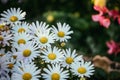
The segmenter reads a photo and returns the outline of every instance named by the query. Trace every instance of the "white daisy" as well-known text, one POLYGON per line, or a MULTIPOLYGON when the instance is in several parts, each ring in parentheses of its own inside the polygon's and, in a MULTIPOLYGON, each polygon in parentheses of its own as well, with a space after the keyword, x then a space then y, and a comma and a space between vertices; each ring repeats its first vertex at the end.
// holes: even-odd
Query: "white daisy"
POLYGON ((11 72, 12 74, 13 71, 16 60, 16 59, 13 58, 12 55, 8 57, 7 64, 9 72, 11 72))
POLYGON ((12 43, 14 47, 15 47, 21 44, 25 44, 31 41, 32 37, 32 36, 25 32, 21 32, 23 33, 18 33, 14 34, 13 41, 12 43))
POLYGON ((40 69, 39 71, 38 67, 36 67, 34 63, 30 63, 26 64, 22 62, 21 63, 22 66, 15 66, 15 70, 13 71, 15 71, 12 75, 12 80, 39 80, 40 76, 40 69))
POLYGON ((60 67, 60 64, 56 64, 51 66, 49 65, 48 64, 48 68, 49 69, 45 68, 42 70, 46 73, 44 73, 42 75, 45 80, 67 80, 69 73, 68 75, 68 70, 62 70, 64 69, 60 67))
POLYGON ((9 8, 11 9, 7 9, 6 11, 3 11, 3 13, 1 13, 2 18, 0 19, 7 22, 8 24, 19 23, 21 19, 22 20, 25 19, 24 16, 25 18, 26 12, 24 12, 21 10, 20 9, 20 8, 15 9, 17 8, 9 8))
POLYGON ((70 26, 69 25, 65 23, 62 25, 61 23, 57 23, 57 29, 54 25, 53 28, 53 30, 52 28, 54 35, 55 33, 56 40, 58 41, 59 40, 61 42, 65 42, 63 41, 67 42, 67 40, 71 38, 70 35, 71 33, 72 35, 73 31, 70 31, 70 26))
POLYGON ((15 33, 19 33, 26 32, 27 34, 29 25, 27 22, 23 22, 21 23, 15 24, 12 28, 12 32, 15 33))
POLYGON ((84 62, 84 60, 80 61, 82 62, 73 63, 71 66, 72 69, 71 70, 73 73, 74 74, 80 77, 91 77, 89 76, 93 75, 94 69, 94 65, 90 63, 92 62, 84 62))
POLYGON ((41 55, 41 57, 46 63, 50 63, 53 64, 58 63, 62 61, 63 55, 61 49, 60 49, 56 47, 55 47, 51 48, 53 47, 48 47, 48 48, 42 51, 41 51, 43 55, 41 55))
POLYGON ((9 73, 8 69, 8 65, 7 67, 8 61, 7 63, 8 57, 6 53, 5 55, 1 56, 0 57, 0 77, 5 76, 3 77, 8 77, 8 71, 9 73))
POLYGON ((79 56, 77 55, 76 50, 71 51, 70 47, 69 49, 63 50, 64 57, 63 58, 63 62, 61 62, 63 67, 65 67, 69 68, 72 63, 78 62, 82 60, 83 59, 81 54, 81 56, 79 56))
POLYGON ((33 22, 29 28, 29 33, 34 34, 35 36, 35 34, 40 32, 44 32, 44 33, 52 29, 48 27, 50 26, 48 25, 44 22, 35 21, 37 22, 33 22))
POLYGON ((53 42, 54 44, 54 40, 55 38, 53 33, 50 33, 50 31, 46 31, 44 32, 40 32, 35 35, 37 36, 34 36, 35 40, 36 40, 36 44, 38 44, 40 48, 43 48, 50 47, 53 42))
POLYGON ((13 38, 11 33, 9 32, 11 31, 3 31, 2 33, 1 31, 0 38, 0 43, 3 47, 6 46, 10 46, 10 42, 12 39, 13 38))
POLYGON ((40 48, 35 44, 33 43, 35 42, 27 42, 29 43, 19 45, 17 48, 18 49, 18 53, 17 51, 15 55, 17 55, 17 60, 19 61, 20 60, 24 60, 22 61, 29 62, 27 61, 31 62, 33 62, 31 61, 35 59, 34 58, 38 57, 40 52, 38 49, 40 48))

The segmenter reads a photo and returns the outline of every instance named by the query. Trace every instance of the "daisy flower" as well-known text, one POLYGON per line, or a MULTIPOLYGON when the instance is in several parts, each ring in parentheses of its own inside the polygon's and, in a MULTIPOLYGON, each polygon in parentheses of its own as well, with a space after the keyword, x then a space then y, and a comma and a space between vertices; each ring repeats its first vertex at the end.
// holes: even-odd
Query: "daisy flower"
MULTIPOLYGON (((7 67, 8 62, 7 61, 8 57, 6 53, 5 55, 1 56, 0 57, 0 77, 4 76, 5 77, 9 76, 8 75, 8 71, 9 73, 8 69, 8 65, 7 67)), ((7 80, 7 79, 6 78, 6 80, 7 80)))
POLYGON ((72 69, 71 70, 73 73, 74 74, 78 76, 83 78, 84 77, 91 77, 89 76, 93 75, 94 69, 94 65, 90 63, 92 62, 84 62, 84 60, 80 61, 82 62, 73 63, 71 66, 72 69))
POLYGON ((63 62, 61 62, 63 67, 65 67, 69 68, 72 63, 78 62, 82 60, 82 55, 80 56, 77 55, 76 50, 73 50, 73 51, 69 48, 70 49, 63 50, 64 57, 63 58, 63 62))
POLYGON ((7 65, 9 72, 13 72, 14 67, 16 60, 17 59, 15 59, 11 56, 13 55, 9 56, 7 61, 7 65))
POLYGON ((0 43, 3 47, 6 46, 10 46, 10 40, 12 40, 12 38, 13 38, 11 33, 9 32, 11 31, 3 31, 2 33, 1 31, 0 38, 0 43))
POLYGON ((42 70, 46 73, 42 73, 43 78, 46 80, 67 80, 69 73, 68 75, 68 70, 62 70, 64 69, 60 67, 60 64, 56 64, 51 66, 49 65, 47 66, 48 68, 49 69, 45 68, 42 70))
POLYGON ((52 29, 54 34, 55 34, 56 40, 58 41, 59 40, 61 42, 67 42, 67 40, 71 38, 70 35, 71 33, 72 35, 73 31, 70 31, 70 26, 69 25, 65 23, 62 25, 61 23, 57 23, 57 29, 54 25, 52 29))
POLYGON ((34 61, 34 57, 35 59, 38 55, 39 56, 40 51, 38 49, 40 48, 35 44, 33 43, 35 42, 27 42, 29 43, 19 45, 17 48, 18 52, 17 51, 15 55, 17 55, 17 60, 20 61, 18 60, 22 60, 26 62, 28 62, 26 61, 32 62, 33 59, 34 61))
POLYGON ((48 48, 42 51, 41 51, 43 55, 41 55, 41 57, 46 63, 50 63, 53 64, 58 63, 62 61, 63 55, 61 49, 60 49, 56 47, 55 47, 51 48, 53 47, 48 47, 48 48))
POLYGON ((22 20, 26 18, 24 18, 26 14, 26 12, 24 12, 21 10, 20 9, 20 8, 15 9, 17 8, 9 8, 11 9, 7 9, 6 11, 3 11, 3 13, 1 13, 2 18, 0 19, 8 23, 9 24, 19 23, 21 19, 22 20))
POLYGON ((39 71, 38 67, 36 67, 34 63, 30 63, 26 64, 22 62, 21 63, 22 66, 15 66, 15 70, 13 71, 15 71, 12 75, 12 80, 39 80, 40 74, 40 69, 39 71))
POLYGON ((21 23, 15 24, 12 28, 12 32, 15 33, 19 33, 26 32, 27 34, 29 25, 27 22, 23 22, 21 23))
POLYGON ((37 22, 33 22, 29 28, 29 32, 32 34, 35 34, 40 32, 44 32, 44 33, 52 29, 48 27, 50 26, 48 25, 44 22, 35 21, 37 22))
POLYGON ((44 32, 40 32, 35 35, 37 36, 34 36, 35 40, 36 40, 36 44, 38 44, 40 48, 43 48, 50 47, 52 43, 54 43, 55 38, 53 33, 50 33, 50 31, 46 31, 44 32))
POLYGON ((25 32, 21 32, 23 33, 18 33, 14 34, 13 41, 12 43, 14 47, 15 47, 21 44, 25 44, 31 41, 32 37, 32 36, 25 32))

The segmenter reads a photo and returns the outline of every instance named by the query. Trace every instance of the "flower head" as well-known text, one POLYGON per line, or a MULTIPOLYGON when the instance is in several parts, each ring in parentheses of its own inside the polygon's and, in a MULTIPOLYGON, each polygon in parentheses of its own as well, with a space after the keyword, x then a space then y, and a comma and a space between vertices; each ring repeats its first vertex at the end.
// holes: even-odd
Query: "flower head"
POLYGON ((57 23, 57 29, 54 25, 53 28, 53 30, 52 28, 54 35, 55 33, 55 37, 57 41, 64 42, 64 41, 67 42, 67 40, 71 38, 70 35, 71 33, 72 35, 73 31, 70 31, 70 26, 68 24, 64 23, 65 24, 57 23))
POLYGON ((93 75, 94 69, 94 65, 90 63, 92 62, 85 62, 83 59, 82 61, 77 63, 73 63, 71 66, 72 69, 71 70, 73 73, 74 74, 80 77, 91 77, 89 76, 93 75))
POLYGON ((44 61, 45 59, 45 62, 53 64, 52 63, 56 64, 54 63, 58 63, 62 61, 63 55, 61 49, 60 49, 56 47, 51 48, 53 47, 51 47, 46 48, 48 49, 42 51, 43 56, 42 54, 41 57, 44 61))
POLYGON ((82 56, 78 56, 75 49, 74 51, 73 49, 73 52, 70 48, 68 49, 67 49, 63 51, 64 57, 63 58, 63 62, 61 62, 62 66, 65 67, 69 68, 70 67, 72 63, 74 63, 78 62, 82 60, 82 56))
POLYGON ((60 64, 56 64, 51 66, 49 65, 48 64, 48 68, 44 68, 43 71, 46 72, 42 74, 43 78, 46 80, 66 80, 68 78, 68 74, 69 75, 67 70, 62 70, 64 69, 60 67, 60 64))
POLYGON ((25 44, 29 42, 33 42, 30 40, 32 40, 32 36, 29 34, 25 32, 21 32, 23 33, 16 33, 12 36, 15 36, 13 38, 13 42, 12 42, 14 47, 19 46, 21 44, 25 44))
POLYGON ((106 43, 107 47, 109 48, 108 53, 109 54, 113 54, 113 52, 116 56, 120 51, 120 43, 116 43, 116 42, 112 40, 107 42, 106 43))
POLYGON ((18 80, 16 79, 23 80, 39 80, 40 76, 40 69, 39 71, 38 67, 36 67, 34 63, 28 63, 26 64, 22 62, 21 63, 20 62, 21 66, 17 66, 16 64, 15 68, 14 72, 15 71, 12 75, 12 80, 18 80))
POLYGON ((28 33, 29 24, 26 22, 20 22, 22 23, 15 24, 12 28, 12 32, 15 33, 21 33, 25 32, 28 33))
POLYGON ((38 44, 40 48, 43 48, 50 47, 53 42, 54 44, 55 39, 54 34, 49 31, 44 31, 46 32, 39 32, 35 35, 37 36, 34 36, 34 38, 36 42, 36 44, 38 44))
POLYGON ((38 57, 40 52, 37 50, 39 49, 37 45, 35 44, 33 43, 35 42, 30 42, 28 43, 19 45, 17 48, 18 52, 17 51, 15 55, 17 55, 17 60, 19 60, 17 61, 22 60, 26 62, 33 62, 31 61, 35 59, 34 58, 38 57))
POLYGON ((24 18, 26 14, 26 12, 24 12, 21 10, 20 9, 20 8, 15 9, 17 8, 9 8, 11 9, 7 9, 6 11, 2 11, 4 12, 1 14, 2 18, 0 19, 8 23, 9 24, 19 23, 21 19, 22 20, 26 18, 24 18))

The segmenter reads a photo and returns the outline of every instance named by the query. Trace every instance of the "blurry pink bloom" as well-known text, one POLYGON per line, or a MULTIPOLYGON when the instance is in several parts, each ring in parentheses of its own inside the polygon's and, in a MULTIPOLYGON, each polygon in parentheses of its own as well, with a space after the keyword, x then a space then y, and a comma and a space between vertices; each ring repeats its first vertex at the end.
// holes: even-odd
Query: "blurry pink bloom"
POLYGON ((120 25, 120 15, 119 15, 117 20, 119 25, 120 25))
POLYGON ((106 43, 107 47, 109 48, 108 53, 109 54, 113 54, 113 52, 116 56, 120 51, 120 43, 117 43, 112 40, 107 42, 106 43))
POLYGON ((108 7, 104 7, 102 8, 98 6, 95 6, 93 7, 94 9, 95 10, 102 14, 104 13, 108 13, 110 11, 106 8, 108 7))
POLYGON ((101 25, 106 28, 109 28, 110 24, 110 19, 109 18, 101 17, 99 21, 100 25, 101 25))
POLYGON ((110 17, 113 17, 114 21, 116 19, 119 14, 119 11, 117 10, 110 10, 108 13, 110 17))
POLYGON ((96 15, 92 15, 92 19, 94 22, 98 22, 100 20, 101 16, 102 15, 97 14, 96 15))
POLYGON ((106 27, 104 28, 109 28, 110 24, 110 19, 105 17, 106 16, 102 16, 105 14, 109 12, 109 10, 105 7, 102 8, 98 6, 94 6, 94 10, 98 11, 100 13, 93 15, 92 16, 92 20, 96 22, 99 22, 101 26, 106 27))
POLYGON ((120 14, 118 10, 110 10, 112 11, 108 11, 110 12, 108 13, 110 17, 112 17, 114 20, 117 19, 119 26, 120 24, 120 14))

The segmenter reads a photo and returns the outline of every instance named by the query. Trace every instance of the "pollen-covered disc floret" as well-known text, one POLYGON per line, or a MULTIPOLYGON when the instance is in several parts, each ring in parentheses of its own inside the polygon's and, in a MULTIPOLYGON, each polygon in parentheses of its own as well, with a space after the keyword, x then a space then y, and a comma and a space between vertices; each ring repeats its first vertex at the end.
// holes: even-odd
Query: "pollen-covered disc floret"
POLYGON ((45 67, 43 70, 45 73, 42 74, 42 75, 44 79, 45 80, 67 80, 69 73, 68 75, 68 70, 63 70, 63 68, 61 68, 60 64, 56 64, 51 66, 49 64, 46 69, 45 67))
POLYGON ((83 59, 81 62, 73 63, 71 66, 72 69, 70 70, 72 71, 74 75, 76 75, 80 77, 91 77, 89 76, 93 75, 94 71, 94 65, 90 63, 92 62, 85 62, 83 59), (77 66, 76 67, 76 65, 77 65, 77 66))
POLYGON ((1 20, 7 22, 7 24, 9 24, 20 23, 20 21, 25 19, 26 12, 24 12, 21 10, 20 9, 20 8, 15 9, 17 8, 9 8, 11 9, 7 9, 6 11, 2 11, 4 12, 0 14, 2 16, 1 20))

